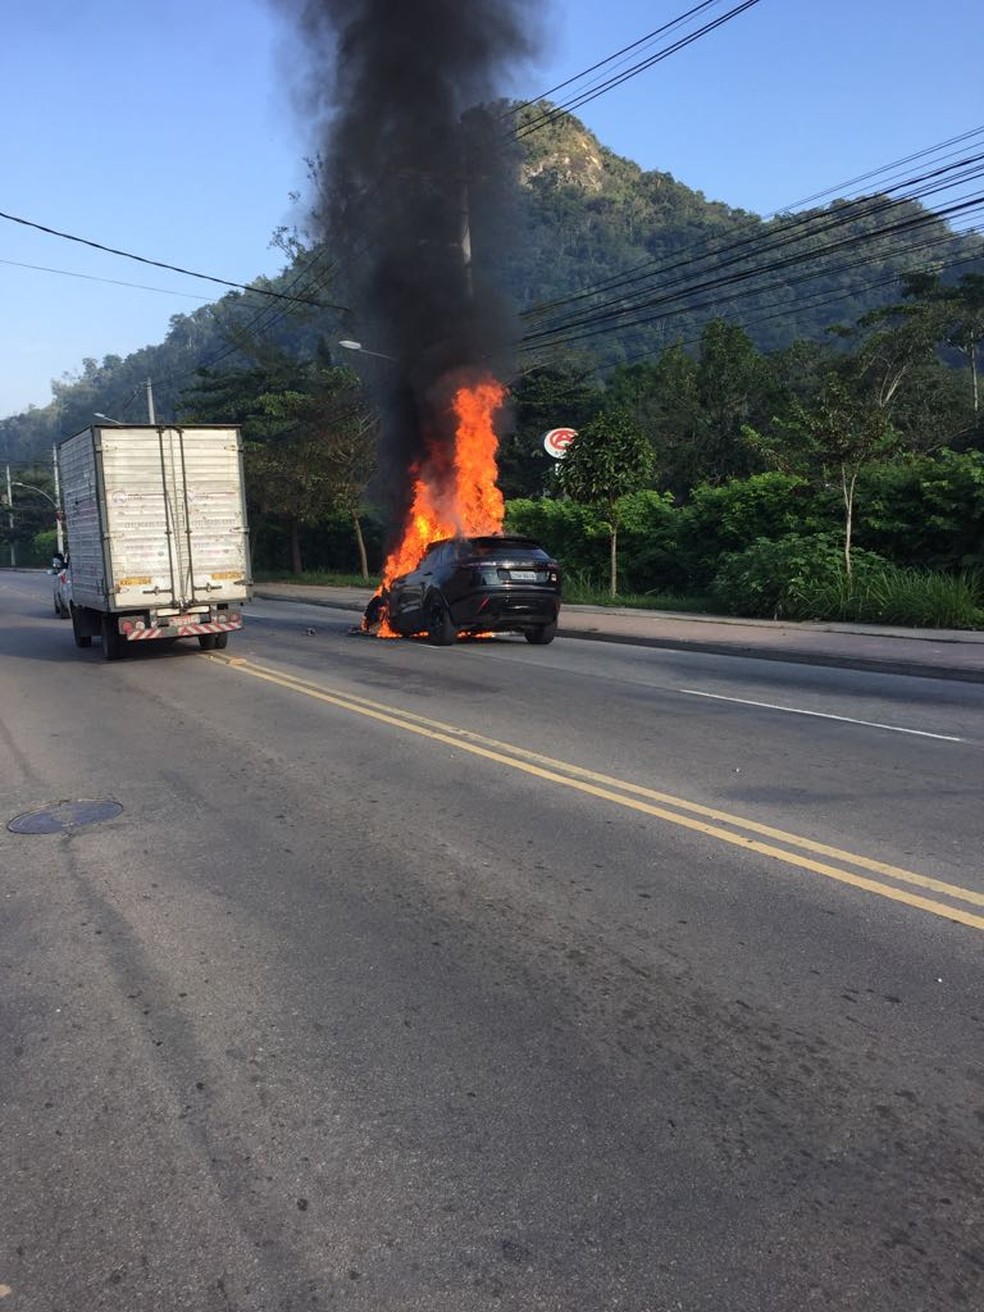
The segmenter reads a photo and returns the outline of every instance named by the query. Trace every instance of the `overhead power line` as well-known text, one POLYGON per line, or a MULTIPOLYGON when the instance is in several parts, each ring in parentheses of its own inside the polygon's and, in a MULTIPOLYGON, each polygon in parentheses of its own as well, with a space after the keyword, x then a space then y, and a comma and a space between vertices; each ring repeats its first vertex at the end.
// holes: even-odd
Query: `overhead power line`
MULTIPOLYGON (((806 262, 805 258, 794 254, 766 265, 683 286, 680 290, 651 298, 619 313, 608 312, 524 337, 524 343, 530 348, 565 345, 609 332, 629 330, 695 308, 689 303, 674 310, 667 307, 697 293, 715 292, 711 306, 726 298, 720 294, 729 289, 806 262)), ((934 212, 927 212, 889 225, 875 234, 854 234, 831 244, 821 252, 814 253, 808 258, 813 261, 841 250, 857 249, 874 236, 897 236, 922 226, 972 210, 984 208, 984 192, 934 212)), ((821 269, 814 272, 811 277, 824 276, 821 269)), ((768 285, 750 290, 761 292, 768 289, 768 285)))
MULTIPOLYGON (((785 221, 777 228, 765 229, 759 219, 738 229, 742 235, 723 242, 712 238, 702 243, 690 254, 669 264, 659 258, 648 260, 566 296, 532 306, 522 314, 525 319, 550 320, 559 309, 638 283, 643 284, 712 259, 720 265, 723 257, 733 257, 727 262, 734 263, 802 239, 818 236, 830 230, 874 215, 904 201, 916 201, 936 192, 950 190, 969 177, 977 176, 984 152, 916 177, 908 177, 888 190, 871 196, 850 199, 838 208, 807 212, 785 221)), ((595 306, 595 310, 617 303, 611 300, 595 306)), ((628 306, 633 298, 622 295, 621 304, 628 306)))
MULTIPOLYGON (((797 201, 779 207, 779 212, 803 209, 834 194, 845 195, 848 189, 862 183, 871 181, 893 170, 904 167, 916 161, 938 153, 952 146, 959 145, 980 137, 984 130, 984 125, 980 125, 967 131, 936 144, 864 173, 797 201)), ((939 155, 940 160, 948 157, 939 155)))
POLYGON ((984 153, 906 181, 895 198, 883 195, 801 217, 770 232, 761 231, 667 264, 652 261, 634 271, 599 284, 593 288, 528 311, 527 318, 540 320, 539 327, 531 327, 524 340, 529 343, 569 335, 573 330, 607 323, 612 330, 629 326, 641 310, 715 286, 725 286, 778 269, 820 260, 847 244, 858 245, 964 213, 980 204, 979 196, 960 196, 939 210, 926 210, 907 219, 831 241, 829 236, 858 222, 888 215, 918 198, 954 192, 957 186, 982 176, 984 153), (558 309, 607 291, 623 289, 641 283, 639 290, 621 294, 568 315, 557 314, 558 309), (803 242, 813 242, 822 237, 825 243, 818 249, 804 249, 803 242), (791 248, 791 253, 778 262, 773 256, 784 248, 791 248), (746 265, 751 260, 759 262, 731 273, 730 268, 746 265), (677 274, 667 282, 666 275, 677 274))
MULTIPOLYGON (((0 210, 0 218, 43 233, 150 266, 237 290, 251 292, 283 303, 348 312, 349 308, 291 291, 299 279, 294 279, 283 292, 218 277, 126 251, 15 215, 0 210)), ((686 37, 598 85, 597 82, 566 105, 557 107, 524 125, 517 136, 526 136, 573 107, 594 99, 665 58, 760 2, 760 0, 744 0, 741 4, 686 37)), ((684 13, 546 92, 540 99, 574 83, 606 66, 616 64, 631 52, 680 27, 687 21, 725 0, 703 0, 684 13)), ((117 280, 101 279, 91 275, 33 265, 21 265, 27 268, 115 284, 117 280)), ((144 288, 119 281, 118 285, 163 292, 167 289, 144 288)))
POLYGON ((275 299, 313 305, 322 309, 346 310, 347 307, 312 300, 299 296, 293 296, 270 289, 225 279, 191 270, 165 262, 148 258, 50 227, 0 210, 0 218, 72 242, 148 265, 234 289, 253 292, 275 299))
POLYGON ((529 100, 523 102, 508 111, 509 117, 539 102, 547 100, 558 92, 576 83, 634 51, 681 25, 688 19, 707 9, 724 2, 722 0, 704 0, 690 10, 578 73, 573 75, 529 100))
POLYGON ((744 0, 740 4, 665 48, 632 66, 628 70, 607 79, 598 86, 575 95, 566 101, 545 111, 521 126, 513 135, 520 140, 584 104, 590 102, 690 45, 758 4, 761 0, 744 0))
POLYGON ((133 289, 144 290, 208 302, 209 297, 199 295, 191 293, 139 284, 113 279, 105 278, 79 272, 54 268, 0 258, 0 263, 7 266, 39 271, 133 289))

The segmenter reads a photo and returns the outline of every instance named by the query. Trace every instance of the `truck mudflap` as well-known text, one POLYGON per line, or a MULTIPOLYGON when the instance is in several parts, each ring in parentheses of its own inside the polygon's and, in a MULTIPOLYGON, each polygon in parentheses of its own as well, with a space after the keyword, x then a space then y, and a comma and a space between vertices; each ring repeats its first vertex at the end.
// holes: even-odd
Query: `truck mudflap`
POLYGON ((192 616, 177 616, 162 623, 148 624, 144 620, 122 618, 119 622, 120 635, 128 642, 178 638, 232 632, 243 628, 242 616, 235 612, 231 612, 221 620, 204 619, 200 620, 192 616))

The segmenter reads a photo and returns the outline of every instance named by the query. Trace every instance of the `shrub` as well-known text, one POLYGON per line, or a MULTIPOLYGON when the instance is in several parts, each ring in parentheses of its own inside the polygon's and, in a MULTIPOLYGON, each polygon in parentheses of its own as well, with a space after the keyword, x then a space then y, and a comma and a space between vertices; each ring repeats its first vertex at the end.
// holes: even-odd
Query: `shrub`
MULTIPOLYGON (((608 587, 609 555, 609 531, 605 511, 566 500, 538 500, 518 499, 507 502, 506 531, 533 537, 542 543, 562 564, 568 581, 577 576, 585 593, 608 587)), ((646 592, 656 588, 676 587, 681 581, 677 535, 680 512, 674 507, 671 495, 652 491, 636 491, 618 500, 619 518, 618 551, 619 593, 646 592)))
POLYGON ((654 491, 639 491, 621 498, 618 503, 620 522, 618 540, 619 592, 648 592, 658 588, 677 587, 685 580, 680 568, 678 533, 681 513, 674 505, 671 495, 654 491))
POLYGON ((726 554, 712 586, 713 603, 728 613, 757 617, 894 624, 915 627, 976 628, 984 625, 981 576, 970 570, 957 575, 897 566, 870 551, 858 549, 852 553, 852 573, 848 577, 841 546, 831 537, 790 535, 777 541, 760 539, 741 552, 726 554))
POLYGON ((516 499, 508 502, 506 508, 506 532, 534 538, 560 561, 566 573, 580 571, 601 577, 606 573, 608 558, 608 530, 602 515, 593 508, 566 500, 540 499, 516 499))
MULTIPOLYGON (((789 534, 776 540, 759 538, 742 551, 725 553, 710 588, 714 603, 728 613, 752 617, 802 619, 833 618, 821 612, 820 599, 826 597, 846 579, 843 547, 829 535, 806 536, 789 534)), ((884 568, 887 562, 873 553, 860 550, 852 554, 853 582, 858 585, 873 571, 884 568)))
POLYGON ((970 570, 957 575, 908 567, 899 567, 889 563, 879 570, 874 570, 861 580, 852 578, 849 586, 844 573, 828 593, 816 596, 817 607, 825 618, 907 626, 970 629, 984 627, 984 612, 981 608, 982 594, 980 576, 970 570))
POLYGON ((932 456, 912 456, 865 470, 858 484, 856 540, 899 564, 953 570, 984 567, 984 452, 957 453, 945 449, 932 456))
POLYGON ((835 531, 838 524, 838 509, 828 507, 824 498, 816 495, 802 477, 773 471, 741 479, 733 479, 719 486, 701 485, 694 490, 690 503, 682 510, 679 531, 682 570, 692 585, 705 586, 714 575, 723 554, 742 550, 758 539, 774 540, 795 534, 835 531))

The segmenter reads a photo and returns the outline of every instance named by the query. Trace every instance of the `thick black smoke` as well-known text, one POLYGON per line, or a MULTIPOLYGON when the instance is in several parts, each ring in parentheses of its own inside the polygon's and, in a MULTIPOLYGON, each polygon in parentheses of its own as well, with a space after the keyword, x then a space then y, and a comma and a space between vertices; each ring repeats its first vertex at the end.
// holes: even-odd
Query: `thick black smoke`
POLYGON ((408 469, 451 448, 446 399, 455 379, 479 369, 509 379, 517 332, 515 315, 494 288, 494 271, 507 256, 501 238, 516 227, 506 220, 517 173, 501 96, 506 75, 532 52, 532 15, 543 6, 518 0, 283 0, 301 24, 307 111, 320 122, 318 232, 339 267, 339 288, 354 311, 350 332, 368 348, 394 358, 392 362, 373 361, 372 378, 380 397, 384 423, 380 467, 396 520, 405 508, 408 469))

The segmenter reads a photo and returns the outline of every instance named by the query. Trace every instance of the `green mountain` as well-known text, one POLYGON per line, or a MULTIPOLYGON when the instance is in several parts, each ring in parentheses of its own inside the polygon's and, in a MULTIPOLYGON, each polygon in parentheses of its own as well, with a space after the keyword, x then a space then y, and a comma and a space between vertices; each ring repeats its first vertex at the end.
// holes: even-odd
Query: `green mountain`
MULTIPOLYGON (((898 299, 900 275, 918 269, 984 273, 984 239, 958 234, 917 200, 876 195, 767 219, 704 198, 666 173, 645 170, 605 148, 577 119, 542 102, 523 107, 515 115, 517 203, 509 257, 496 262, 488 257, 496 242, 484 239, 481 187, 477 182, 471 211, 475 274, 496 278, 522 313, 524 357, 546 364, 572 354, 598 372, 627 361, 656 358, 671 343, 694 344, 707 321, 722 316, 743 326, 761 351, 779 349, 797 340, 817 340, 835 323, 852 323, 865 312, 898 299)), ((201 365, 218 371, 254 362, 275 351, 311 357, 323 344, 351 334, 332 311, 267 299, 258 289, 265 287, 307 300, 333 300, 330 255, 323 250, 291 249, 288 266, 279 277, 172 320, 164 342, 127 356, 83 361, 76 379, 54 383, 52 403, 0 421, 0 457, 21 461, 43 456, 53 441, 90 423, 95 410, 129 420, 143 417, 144 380, 152 377, 158 415, 173 417, 201 365)))
POLYGON ((550 107, 534 104, 521 114, 519 132, 525 156, 521 166, 528 238, 503 278, 524 312, 527 349, 543 351, 555 344, 586 352, 601 369, 629 359, 654 358, 671 342, 694 343, 708 320, 721 315, 741 324, 761 351, 780 349, 799 339, 816 340, 833 324, 852 323, 865 312, 898 299, 900 275, 910 271, 952 269, 957 273, 984 270, 984 243, 979 236, 961 236, 917 201, 876 194, 768 220, 705 198, 665 173, 646 170, 606 149, 579 121, 567 114, 544 118, 550 107), (600 285, 598 290, 572 302, 572 292, 600 285))

